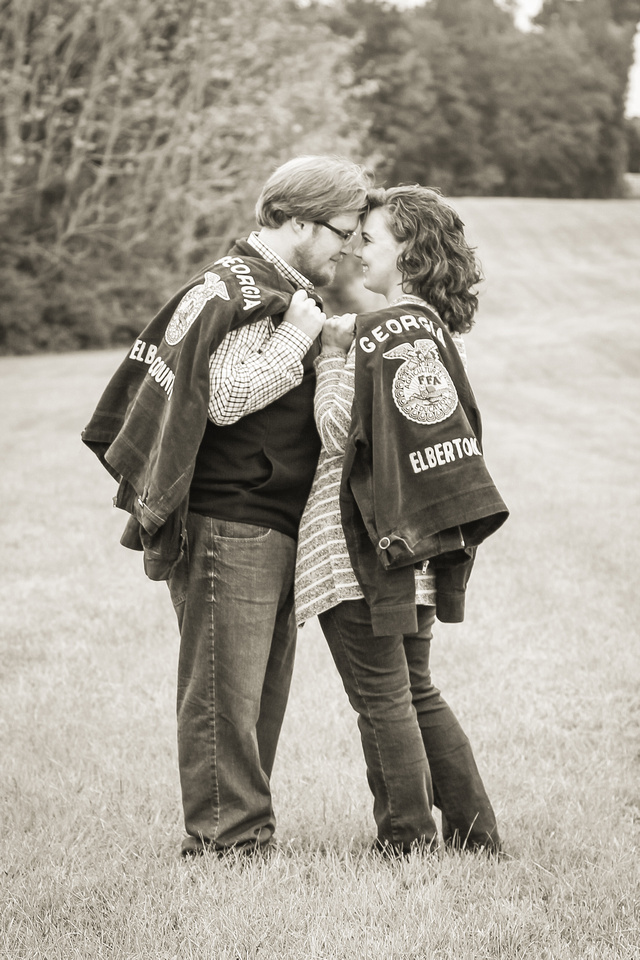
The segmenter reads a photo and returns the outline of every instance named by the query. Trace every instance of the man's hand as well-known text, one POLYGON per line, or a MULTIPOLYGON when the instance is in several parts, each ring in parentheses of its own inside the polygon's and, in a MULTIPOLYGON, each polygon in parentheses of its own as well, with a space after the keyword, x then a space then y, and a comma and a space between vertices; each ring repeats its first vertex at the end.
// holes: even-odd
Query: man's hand
POLYGON ((354 336, 356 313, 349 313, 342 315, 332 317, 327 319, 322 331, 322 347, 340 350, 346 354, 349 350, 354 336))
POLYGON ((320 333, 326 320, 325 314, 320 309, 313 298, 309 297, 305 290, 299 289, 294 293, 283 319, 292 324, 314 340, 320 333))

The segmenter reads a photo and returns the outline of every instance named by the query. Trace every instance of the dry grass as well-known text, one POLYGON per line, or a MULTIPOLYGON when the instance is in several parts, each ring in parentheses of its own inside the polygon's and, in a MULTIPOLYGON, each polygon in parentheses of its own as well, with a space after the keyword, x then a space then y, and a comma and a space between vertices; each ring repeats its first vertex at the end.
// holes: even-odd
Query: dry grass
POLYGON ((469 733, 499 817, 508 857, 495 863, 470 855, 448 855, 435 862, 380 863, 366 853, 374 830, 356 726, 315 623, 305 626, 274 781, 281 847, 267 862, 180 861, 176 852, 182 833, 174 739, 174 678, 178 636, 166 588, 143 579, 139 558, 117 545, 124 518, 107 508, 114 485, 79 441, 79 433, 118 358, 113 352, 0 360, 3 419, 1 629, 2 746, 0 872, 3 914, 0 952, 9 959, 226 960, 385 960, 517 958, 536 960, 632 960, 640 938, 640 722, 637 571, 639 343, 637 268, 640 243, 640 205, 471 200, 459 203, 491 277, 477 329, 468 341, 473 379, 484 416, 488 460, 513 514, 506 527, 483 547, 469 590, 467 622, 439 628, 434 646, 434 675, 469 733))

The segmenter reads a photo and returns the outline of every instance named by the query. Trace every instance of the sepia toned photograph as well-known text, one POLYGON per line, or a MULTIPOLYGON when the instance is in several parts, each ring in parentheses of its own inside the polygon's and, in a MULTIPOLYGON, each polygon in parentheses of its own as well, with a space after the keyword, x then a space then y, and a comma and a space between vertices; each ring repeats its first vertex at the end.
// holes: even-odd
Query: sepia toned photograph
POLYGON ((8 960, 637 960, 640 953, 640 472, 640 0, 0 0, 0 491, 0 958, 8 960))

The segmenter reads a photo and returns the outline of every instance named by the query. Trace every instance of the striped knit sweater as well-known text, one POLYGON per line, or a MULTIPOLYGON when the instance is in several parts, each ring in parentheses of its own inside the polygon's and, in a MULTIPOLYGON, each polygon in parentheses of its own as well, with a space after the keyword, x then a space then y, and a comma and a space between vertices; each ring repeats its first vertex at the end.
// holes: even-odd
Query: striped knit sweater
MULTIPOLYGON (((355 350, 353 345, 348 354, 323 353, 315 360, 316 372, 315 417, 322 447, 310 495, 300 523, 295 584, 296 616, 299 624, 343 601, 361 599, 363 595, 351 565, 341 522, 339 495, 345 445, 350 426, 355 382, 355 350)), ((435 604, 435 578, 428 570, 416 569, 416 603, 426 605, 435 604)))
MULTIPOLYGON (((298 544, 295 586, 296 617, 299 624, 343 601, 361 599, 363 595, 351 565, 341 521, 339 495, 345 447, 350 425, 355 385, 355 343, 347 355, 330 351, 321 353, 315 362, 316 372, 315 417, 322 447, 312 487, 300 525, 298 544)), ((426 563, 416 570, 416 604, 435 605, 435 577, 426 563)), ((463 337, 457 333, 452 336, 466 370, 467 366, 466 348, 463 337)))

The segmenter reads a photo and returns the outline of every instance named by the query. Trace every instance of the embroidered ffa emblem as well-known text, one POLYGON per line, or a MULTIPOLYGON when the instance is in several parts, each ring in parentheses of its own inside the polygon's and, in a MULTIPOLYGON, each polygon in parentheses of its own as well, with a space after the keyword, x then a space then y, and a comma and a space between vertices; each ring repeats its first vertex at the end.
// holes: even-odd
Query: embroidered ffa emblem
POLYGON ((217 296, 228 301, 230 297, 225 283, 218 274, 206 271, 203 281, 189 290, 180 301, 167 328, 165 335, 165 341, 170 345, 175 345, 183 339, 190 327, 198 317, 206 303, 217 296))
POLYGON ((403 360, 402 364, 395 373, 392 388, 394 402, 403 416, 412 421, 421 424, 436 424, 448 418, 455 410, 458 404, 458 397, 453 381, 440 359, 437 347, 432 339, 419 339, 411 343, 405 342, 384 353, 384 358, 403 360))

